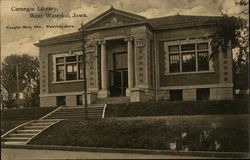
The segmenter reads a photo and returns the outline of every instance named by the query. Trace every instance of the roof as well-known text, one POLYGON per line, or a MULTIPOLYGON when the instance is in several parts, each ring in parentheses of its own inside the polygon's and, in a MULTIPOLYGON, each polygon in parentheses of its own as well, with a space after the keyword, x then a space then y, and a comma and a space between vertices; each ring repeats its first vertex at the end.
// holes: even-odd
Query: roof
MULTIPOLYGON (((167 17, 154 18, 148 19, 142 16, 128 12, 116 9, 112 7, 111 8, 100 15, 94 18, 88 22, 84 25, 87 29, 91 28, 90 26, 101 19, 102 18, 110 14, 110 13, 114 13, 128 16, 138 20, 138 21, 143 22, 150 26, 155 30, 170 29, 178 28, 195 26, 210 25, 214 24, 215 23, 211 20, 215 20, 221 18, 221 16, 199 16, 183 15, 165 16, 167 17)), ((75 32, 58 36, 42 40, 35 44, 36 46, 49 44, 56 43, 60 43, 60 42, 81 40, 81 34, 77 31, 75 32)))
POLYGON ((177 28, 183 26, 188 26, 196 24, 196 25, 209 24, 213 21, 211 20, 215 20, 222 17, 218 16, 197 16, 185 15, 181 15, 177 14, 179 15, 169 16, 157 18, 148 19, 149 23, 150 22, 159 29, 172 28, 177 28))

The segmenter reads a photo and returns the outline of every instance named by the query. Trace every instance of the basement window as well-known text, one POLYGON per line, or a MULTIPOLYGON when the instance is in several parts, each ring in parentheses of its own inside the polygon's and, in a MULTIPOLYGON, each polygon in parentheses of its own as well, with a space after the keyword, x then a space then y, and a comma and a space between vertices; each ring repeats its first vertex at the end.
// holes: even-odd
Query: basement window
POLYGON ((66 106, 66 97, 64 96, 57 96, 56 98, 57 102, 57 106, 66 106))
POLYGON ((201 89, 196 89, 196 94, 197 100, 209 100, 210 98, 210 89, 208 88, 199 88, 201 89))
POLYGON ((183 99, 183 91, 181 90, 170 90, 170 100, 173 101, 182 101, 183 99))
POLYGON ((82 95, 77 95, 77 105, 83 105, 82 99, 82 95))

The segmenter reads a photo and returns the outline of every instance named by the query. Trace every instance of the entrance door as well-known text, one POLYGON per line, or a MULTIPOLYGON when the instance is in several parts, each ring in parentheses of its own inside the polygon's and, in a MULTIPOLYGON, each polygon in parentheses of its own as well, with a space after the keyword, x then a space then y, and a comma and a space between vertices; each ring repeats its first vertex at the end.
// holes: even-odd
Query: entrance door
POLYGON ((127 53, 118 53, 113 55, 114 69, 113 71, 110 71, 110 96, 125 96, 126 94, 126 90, 128 86, 128 79, 127 62, 127 53))

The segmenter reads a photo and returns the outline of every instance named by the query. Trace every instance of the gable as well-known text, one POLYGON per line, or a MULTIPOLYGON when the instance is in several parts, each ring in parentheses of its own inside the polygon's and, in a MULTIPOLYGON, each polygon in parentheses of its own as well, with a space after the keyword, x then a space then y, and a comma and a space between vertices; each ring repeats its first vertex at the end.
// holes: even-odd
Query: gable
POLYGON ((113 26, 128 25, 126 24, 140 23, 145 22, 145 21, 144 17, 123 13, 116 12, 112 11, 105 13, 101 15, 90 21, 90 22, 85 25, 87 29, 95 28, 108 27, 113 26))

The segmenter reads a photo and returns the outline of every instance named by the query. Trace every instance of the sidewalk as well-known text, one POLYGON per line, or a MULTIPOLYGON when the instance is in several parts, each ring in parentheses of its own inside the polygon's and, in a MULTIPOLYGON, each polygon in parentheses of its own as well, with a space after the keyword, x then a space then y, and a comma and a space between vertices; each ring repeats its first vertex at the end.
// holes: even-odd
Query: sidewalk
POLYGON ((243 152, 219 152, 199 151, 180 151, 160 150, 156 150, 140 149, 136 149, 116 148, 105 148, 87 147, 67 146, 63 146, 43 145, 3 145, 2 143, 1 147, 4 148, 26 149, 47 150, 52 150, 71 151, 75 151, 92 152, 113 153, 139 154, 158 155, 164 155, 168 156, 172 155, 179 156, 194 156, 212 158, 212 157, 231 158, 245 158, 249 157, 249 153, 243 152))
POLYGON ((73 151, 55 150, 51 150, 41 149, 43 150, 37 149, 26 149, 2 148, 1 157, 2 160, 19 160, 21 159, 26 160, 30 159, 34 160, 49 159, 202 159, 207 158, 209 157, 188 156, 169 155, 161 154, 152 154, 132 153, 116 153, 98 152, 78 151, 73 151))

